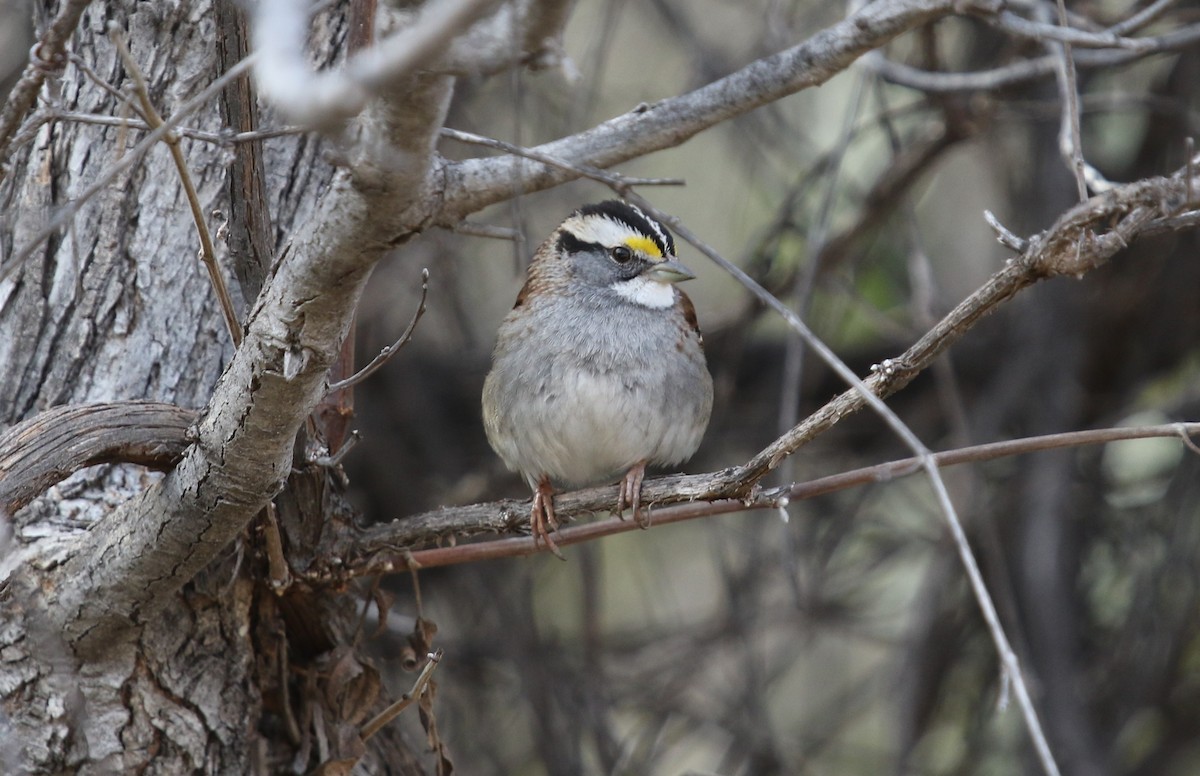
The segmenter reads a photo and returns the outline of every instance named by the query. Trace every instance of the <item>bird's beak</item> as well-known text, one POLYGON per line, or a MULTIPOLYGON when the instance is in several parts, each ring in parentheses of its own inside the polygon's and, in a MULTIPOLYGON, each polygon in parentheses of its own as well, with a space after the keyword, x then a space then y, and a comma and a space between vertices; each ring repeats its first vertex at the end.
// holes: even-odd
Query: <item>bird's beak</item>
POLYGON ((659 282, 670 283, 675 283, 695 278, 695 274, 677 260, 669 259, 655 264, 642 273, 646 277, 659 282))

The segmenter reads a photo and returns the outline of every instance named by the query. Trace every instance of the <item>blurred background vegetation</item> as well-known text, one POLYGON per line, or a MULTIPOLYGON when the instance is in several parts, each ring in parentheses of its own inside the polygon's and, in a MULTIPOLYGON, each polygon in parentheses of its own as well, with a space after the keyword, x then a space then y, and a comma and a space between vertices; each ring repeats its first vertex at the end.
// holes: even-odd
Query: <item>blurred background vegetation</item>
MULTIPOLYGON (((1002 684, 999 664, 925 480, 915 477, 790 505, 788 512, 733 515, 626 535, 566 550, 566 564, 546 555, 421 572, 422 614, 437 623, 446 656, 437 673, 439 727, 460 772, 468 774, 1008 774, 1038 771, 1026 731, 1002 684)), ((828 82, 621 169, 630 175, 683 177, 687 186, 641 190, 804 314, 807 321, 859 374, 906 347, 1009 257, 982 218, 986 208, 1021 236, 1043 229, 1077 200, 1074 181, 1057 149, 1060 102, 1052 73, 995 87, 931 94, 886 81, 862 64, 828 82)), ((946 475, 1065 774, 1183 774, 1200 770, 1200 460, 1175 440, 1147 440, 1033 455, 947 470, 946 475)), ((1200 418, 1200 261, 1193 231, 1139 242, 1082 280, 1057 279, 1028 290, 971 332, 940 364, 889 402, 932 449, 1077 429, 1200 418)), ((346 459, 355 501, 367 521, 388 520, 434 507, 528 493, 487 447, 478 400, 496 327, 512 303, 532 249, 574 208, 612 195, 597 183, 579 182, 490 209, 479 219, 520 233, 515 242, 433 232, 400 251, 376 272, 358 324, 360 361, 395 338, 416 308, 421 268, 431 268, 429 309, 407 349, 356 392, 361 445, 346 459)), ((587 0, 579 2, 563 43, 572 67, 483 81, 460 90, 448 125, 528 146, 577 131, 638 105, 687 91, 812 35, 844 15, 842 5, 810 0, 587 0)), ((687 470, 704 472, 744 461, 844 386, 736 283, 682 243, 679 257, 700 276, 688 286, 705 333, 718 396, 709 435, 687 470)), ((1191 46, 1079 71, 1085 155, 1112 181, 1128 181, 1177 169, 1197 128, 1200 49, 1191 46)), ((1046 45, 964 18, 895 41, 886 57, 928 70, 978 73, 1046 55, 1046 45)), ((862 412, 799 452, 775 481, 802 480, 903 456, 907 451, 877 418, 862 412)), ((1102 0, 1067 5, 1101 29, 1150 4, 1102 0)), ((410 581, 394 579, 390 633, 407 633, 418 610, 410 581)), ((1163 34, 1197 21, 1197 4, 1178 1, 1141 33, 1163 34)), ((482 151, 447 140, 442 153, 459 158, 482 151)), ((383 635, 378 649, 393 655, 401 639, 383 635)), ((0 21, 5 37, 22 31, 0 21)))

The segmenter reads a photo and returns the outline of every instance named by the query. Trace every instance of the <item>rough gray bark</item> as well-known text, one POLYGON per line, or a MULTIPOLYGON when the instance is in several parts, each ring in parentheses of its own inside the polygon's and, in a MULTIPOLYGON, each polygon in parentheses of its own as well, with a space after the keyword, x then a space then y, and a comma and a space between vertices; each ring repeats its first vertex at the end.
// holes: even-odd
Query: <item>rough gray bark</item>
MULTIPOLYGON (((282 623, 278 608, 257 583, 251 536, 216 549, 219 558, 182 590, 178 585, 143 627, 104 644, 91 660, 79 660, 29 584, 78 552, 71 546, 87 524, 119 525, 113 509, 162 478, 108 467, 71 479, 15 515, 6 555, 5 626, 2 639, 4 707, 0 771, 125 773, 151 765, 159 772, 243 772, 291 761, 297 751, 262 706, 278 705, 282 623)), ((71 227, 33 255, 0 294, 0 415, 10 424, 52 406, 77 405, 100 399, 153 399, 185 408, 202 408, 234 352, 197 254, 198 242, 170 156, 161 146, 80 210, 71 227)), ((217 34, 209 5, 100 3, 87 7, 69 49, 103 80, 124 87, 129 83, 104 28, 110 20, 127 32, 130 49, 150 85, 151 98, 165 117, 223 70, 212 42, 217 34)), ((0 224, 0 252, 7 258, 34 237, 53 212, 101 173, 140 135, 117 127, 62 122, 44 125, 10 157, 0 224)), ((271 210, 287 222, 312 211, 332 169, 317 157, 320 142, 295 136, 266 142, 269 164, 258 167, 271 210)), ((206 213, 220 208, 244 229, 245 206, 232 207, 226 191, 228 158, 243 149, 185 140, 185 154, 206 213)), ((122 109, 79 68, 71 66, 51 82, 55 104, 70 111, 119 116, 122 109)), ((327 16, 315 22, 328 59, 342 33, 339 19, 327 16)), ((218 132, 226 125, 215 108, 189 117, 188 127, 218 132)))

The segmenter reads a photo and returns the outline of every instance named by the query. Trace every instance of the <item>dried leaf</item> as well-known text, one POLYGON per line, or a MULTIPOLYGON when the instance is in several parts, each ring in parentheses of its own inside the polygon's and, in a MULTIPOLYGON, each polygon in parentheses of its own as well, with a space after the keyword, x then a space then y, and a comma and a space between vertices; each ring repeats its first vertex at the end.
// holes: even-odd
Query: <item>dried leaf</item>
POLYGON ((333 665, 329 671, 325 686, 326 703, 338 721, 352 724, 356 727, 364 720, 377 700, 381 687, 381 681, 377 670, 370 663, 360 659, 355 651, 347 646, 341 646, 332 653, 333 665))
POLYGON ((379 621, 377 627, 371 637, 376 638, 386 633, 387 627, 387 619, 394 601, 394 596, 378 586, 374 586, 371 592, 372 598, 377 610, 379 621))

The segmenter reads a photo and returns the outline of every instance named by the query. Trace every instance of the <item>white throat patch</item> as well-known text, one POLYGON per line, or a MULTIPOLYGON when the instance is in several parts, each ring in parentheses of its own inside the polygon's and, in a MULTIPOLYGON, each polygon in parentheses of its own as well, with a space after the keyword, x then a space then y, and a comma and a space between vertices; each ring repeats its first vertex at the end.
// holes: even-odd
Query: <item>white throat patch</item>
POLYGON ((640 275, 631 279, 614 283, 611 287, 620 296, 636 304, 653 309, 663 309, 671 307, 675 301, 675 290, 672 284, 654 280, 640 275))

